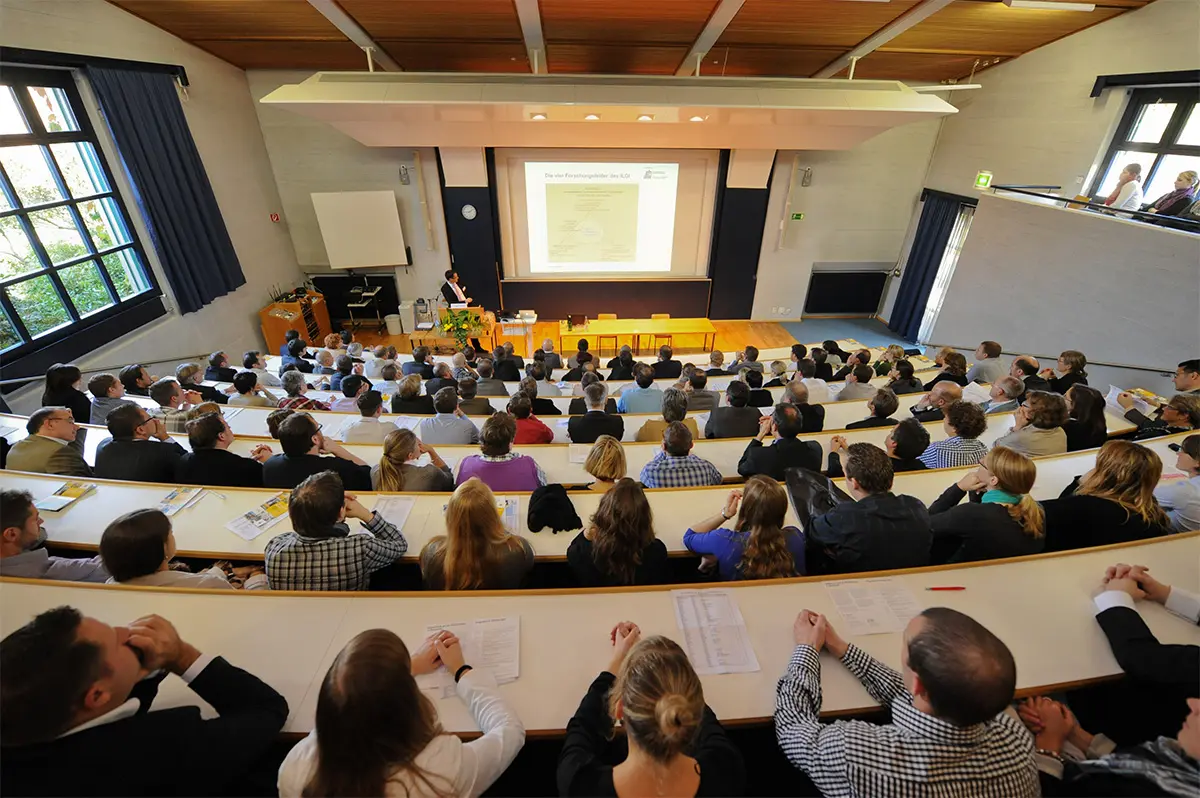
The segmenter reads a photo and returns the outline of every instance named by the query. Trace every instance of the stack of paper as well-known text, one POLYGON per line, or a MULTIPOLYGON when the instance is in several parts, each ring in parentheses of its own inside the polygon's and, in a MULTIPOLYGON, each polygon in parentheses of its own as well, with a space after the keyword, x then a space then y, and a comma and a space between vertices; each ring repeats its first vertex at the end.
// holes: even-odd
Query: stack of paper
POLYGON ((381 496, 375 503, 373 510, 398 529, 402 530, 416 502, 416 498, 401 496, 381 496))
MULTIPOLYGON (((1127 409, 1120 406, 1116 398, 1123 391, 1116 386, 1110 385, 1110 389, 1105 398, 1107 406, 1119 415, 1123 417, 1127 409)), ((1144 414, 1149 414, 1152 409, 1148 402, 1135 394, 1133 398, 1134 402, 1133 408, 1144 414)))
POLYGON ((912 593, 899 581, 893 578, 864 579, 829 581, 823 583, 844 623, 835 626, 843 637, 850 635, 862 635, 903 632, 909 621, 922 611, 912 593))
POLYGON ((40 510, 55 512, 63 510, 79 499, 94 491, 96 486, 90 483, 71 481, 63 484, 52 495, 36 501, 35 506, 40 510))
POLYGON ((198 487, 179 487, 171 492, 157 505, 157 509, 168 516, 172 516, 184 509, 191 506, 202 497, 204 490, 198 487))
MULTIPOLYGON (((519 676, 520 646, 520 626, 519 615, 470 621, 428 625, 425 630, 427 636, 439 631, 450 631, 458 637, 466 663, 488 670, 500 684, 515 681, 519 676)), ((418 676, 417 681, 421 688, 440 697, 450 697, 455 695, 454 675, 443 666, 431 674, 418 676)))
POLYGON ((964 401, 979 404, 990 400, 990 391, 986 388, 974 382, 971 382, 962 389, 962 397, 964 401))
POLYGON ((731 591, 727 590, 672 590, 677 624, 684 636, 684 647, 697 674, 708 674, 758 672, 760 667, 750 642, 745 623, 731 591))
POLYGON ((569 444, 568 448, 569 462, 575 464, 584 464, 592 448, 592 444, 569 444))
POLYGON ((226 528, 248 541, 254 539, 286 517, 289 498, 289 493, 280 493, 256 508, 245 513, 227 523, 226 528))

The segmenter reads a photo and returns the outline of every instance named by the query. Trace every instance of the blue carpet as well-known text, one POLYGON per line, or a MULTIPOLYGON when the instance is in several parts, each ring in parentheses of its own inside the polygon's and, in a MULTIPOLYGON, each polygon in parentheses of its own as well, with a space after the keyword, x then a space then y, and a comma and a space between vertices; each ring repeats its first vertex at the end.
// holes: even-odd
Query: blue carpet
POLYGON ((866 347, 885 347, 892 344, 910 347, 915 345, 903 340, 899 335, 888 329, 886 325, 875 319, 858 318, 852 319, 813 318, 798 322, 781 322, 782 326, 800 342, 809 344, 829 339, 853 338, 866 347))

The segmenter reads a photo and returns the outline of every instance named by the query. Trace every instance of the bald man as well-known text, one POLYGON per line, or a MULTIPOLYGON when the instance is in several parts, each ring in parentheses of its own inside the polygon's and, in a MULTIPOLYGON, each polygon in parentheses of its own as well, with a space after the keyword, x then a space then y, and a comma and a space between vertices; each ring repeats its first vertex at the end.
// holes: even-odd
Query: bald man
POLYGON ((943 420, 945 416, 944 411, 951 405, 962 400, 962 387, 952 382, 943 381, 934 385, 933 389, 923 397, 910 409, 914 417, 922 423, 943 420))

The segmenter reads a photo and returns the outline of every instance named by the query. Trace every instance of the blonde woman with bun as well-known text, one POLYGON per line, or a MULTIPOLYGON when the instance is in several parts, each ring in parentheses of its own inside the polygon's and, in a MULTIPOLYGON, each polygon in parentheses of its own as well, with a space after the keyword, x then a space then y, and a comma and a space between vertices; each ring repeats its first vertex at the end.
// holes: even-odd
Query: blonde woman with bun
POLYGON ((947 489, 929 508, 933 535, 931 559, 935 564, 967 562, 1040 553, 1044 547, 1045 516, 1041 505, 1029 495, 1036 479, 1036 465, 1032 459, 1010 448, 995 447, 984 457, 979 466, 947 489), (971 499, 966 505, 960 503, 967 495, 971 499))
POLYGON ((454 490, 454 480, 450 468, 431 445, 423 444, 412 430, 400 429, 388 434, 383 443, 383 454, 379 463, 371 468, 372 489, 376 491, 393 492, 429 492, 454 490), (429 454, 430 465, 420 466, 415 463, 423 454, 429 454))
POLYGON ((737 796, 745 791, 745 770, 742 756, 705 702, 702 686, 684 651, 674 641, 658 635, 642 639, 640 629, 632 622, 621 622, 611 631, 612 659, 609 665, 593 682, 569 725, 557 768, 558 793, 563 796, 737 796), (619 764, 611 766, 610 749, 614 722, 621 721, 628 741, 628 756, 619 764))

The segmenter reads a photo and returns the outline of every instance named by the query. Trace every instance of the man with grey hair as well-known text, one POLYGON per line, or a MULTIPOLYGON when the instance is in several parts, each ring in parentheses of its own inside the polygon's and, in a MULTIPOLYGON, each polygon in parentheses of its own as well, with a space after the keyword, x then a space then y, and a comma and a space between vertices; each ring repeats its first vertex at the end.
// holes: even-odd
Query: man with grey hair
POLYGON ((427 395, 433 396, 440 390, 447 387, 452 388, 457 392, 457 382, 452 376, 451 366, 445 362, 436 362, 433 367, 434 377, 426 381, 425 386, 427 395))
POLYGON ((518 371, 524 371, 525 365, 522 356, 516 355, 514 353, 514 344, 510 341, 506 341, 503 345, 506 358, 514 363, 518 371))
POLYGON ((818 404, 809 404, 809 387, 802 381, 794 380, 786 384, 781 401, 795 406, 801 415, 802 423, 801 432, 819 432, 823 430, 825 415, 825 406, 818 404))
POLYGON ((988 401, 983 402, 980 406, 986 414, 1014 412, 1019 404, 1018 400, 1024 391, 1024 383, 1015 377, 1006 375, 999 378, 992 384, 988 401))
POLYGON ((725 376, 727 373, 723 366, 724 360, 723 352, 717 351, 713 351, 710 355, 710 360, 709 367, 705 372, 706 376, 712 377, 715 376, 725 376))
POLYGON ((308 386, 304 378, 304 374, 298 371, 290 371, 284 373, 281 378, 284 390, 287 395, 279 404, 280 409, 289 409, 297 411, 306 410, 320 410, 325 411, 329 410, 329 404, 305 396, 308 386))
POLYGON ((335 359, 333 353, 326 349, 319 349, 316 354, 316 367, 313 373, 324 375, 333 375, 336 371, 334 365, 335 359))
POLYGON ((562 362, 559 353, 555 352, 553 342, 549 337, 542 342, 542 351, 544 355, 543 363, 548 371, 556 369, 562 368, 562 362))
POLYGON ((451 375, 454 380, 460 382, 468 378, 477 379, 477 372, 468 366, 466 355, 461 352, 457 352, 452 356, 451 365, 451 375))
POLYGON ((662 440, 663 434, 670 423, 678 421, 684 423, 695 439, 701 436, 694 419, 686 418, 688 407, 688 396, 683 391, 676 388, 670 388, 664 391, 662 406, 662 418, 649 420, 643 424, 636 437, 637 442, 657 442, 662 440))
POLYGON ((632 356, 632 348, 628 345, 622 345, 616 355, 608 362, 606 367, 610 369, 617 367, 621 360, 621 356, 625 354, 632 356))
POLYGON ((583 415, 571 417, 568 421, 568 439, 574 443, 594 443, 601 435, 609 435, 620 441, 624 433, 624 420, 618 415, 606 412, 607 386, 601 381, 597 380, 588 384, 584 389, 584 398, 587 404, 587 412, 583 415))
POLYGON ((687 385, 684 389, 686 393, 688 402, 688 410, 697 411, 711 411, 720 405, 719 393, 706 389, 708 378, 704 371, 696 368, 687 378, 687 385))

